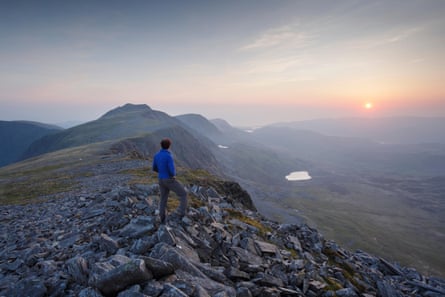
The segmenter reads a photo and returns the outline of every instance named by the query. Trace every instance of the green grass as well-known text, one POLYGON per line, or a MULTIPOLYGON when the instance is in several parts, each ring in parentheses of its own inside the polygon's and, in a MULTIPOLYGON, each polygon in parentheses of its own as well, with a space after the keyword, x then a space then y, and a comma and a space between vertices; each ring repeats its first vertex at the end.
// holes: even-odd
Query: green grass
POLYGON ((267 232, 271 232, 272 231, 270 227, 265 226, 260 222, 244 215, 243 213, 237 210, 227 208, 223 209, 228 212, 230 217, 231 218, 238 219, 238 220, 254 227, 258 229, 259 230, 259 234, 263 237, 265 236, 267 232))
POLYGON ((69 191, 73 189, 76 185, 73 181, 73 176, 69 174, 54 174, 54 171, 47 168, 40 168, 32 173, 28 173, 27 177, 9 179, 9 180, 0 182, 0 205, 19 204, 24 204, 38 201, 43 196, 69 191))
POLYGON ((82 177, 89 177, 95 175, 89 168, 104 161, 99 157, 103 156, 104 150, 107 146, 106 142, 98 144, 67 149, 43 155, 4 167, 0 169, 0 205, 19 204, 23 204, 41 201, 46 196, 69 191, 74 189, 79 186, 75 178, 82 177))

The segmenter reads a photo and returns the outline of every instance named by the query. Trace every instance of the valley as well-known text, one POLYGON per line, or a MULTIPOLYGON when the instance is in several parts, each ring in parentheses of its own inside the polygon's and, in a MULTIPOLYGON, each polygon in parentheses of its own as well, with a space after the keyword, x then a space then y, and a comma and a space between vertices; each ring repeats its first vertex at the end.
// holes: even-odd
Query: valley
POLYGON ((31 144, 26 152, 32 158, 0 168, 0 196, 3 204, 34 202, 66 192, 83 190, 86 180, 92 190, 96 185, 95 180, 109 180, 109 188, 127 182, 119 173, 132 171, 132 167, 118 168, 119 160, 130 159, 129 165, 146 168, 138 174, 140 179, 150 178, 150 158, 159 148, 159 139, 166 136, 174 140, 172 148, 179 167, 202 171, 237 182, 251 195, 257 209, 266 217, 285 223, 308 223, 321 231, 327 239, 332 239, 351 249, 360 249, 417 269, 428 275, 444 276, 445 266, 441 252, 445 246, 445 200, 445 151, 443 143, 395 144, 387 145, 369 139, 327 135, 312 131, 300 130, 290 127, 266 127, 247 133, 230 125, 222 120, 212 122, 197 114, 173 117, 143 105, 128 104, 110 111, 95 121, 47 135, 31 144), (304 181, 286 181, 285 176, 294 171, 307 171, 312 179, 304 181), (112 168, 106 175, 99 172, 107 168, 112 168))
POLYGON ((439 256, 445 245, 445 232, 444 205, 443 196, 434 191, 444 183, 423 183, 424 192, 420 200, 418 193, 411 193, 404 188, 402 184, 393 183, 384 187, 370 179, 361 178, 356 180, 351 176, 347 178, 330 177, 332 178, 321 177, 317 180, 289 186, 289 196, 281 202, 287 207, 293 208, 311 224, 320 230, 328 238, 332 238, 351 249, 359 249, 372 252, 384 257, 408 266, 413 265, 428 274, 437 275, 442 275, 445 267, 445 262, 439 256))

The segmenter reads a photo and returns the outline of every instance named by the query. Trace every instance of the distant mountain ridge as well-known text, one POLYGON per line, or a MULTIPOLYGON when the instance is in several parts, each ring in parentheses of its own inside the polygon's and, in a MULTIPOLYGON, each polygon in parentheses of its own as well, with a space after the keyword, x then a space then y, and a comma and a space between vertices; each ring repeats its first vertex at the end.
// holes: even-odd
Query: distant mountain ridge
POLYGON ((36 122, 26 121, 0 121, 0 137, 1 141, 0 146, 0 167, 18 161, 21 156, 26 150, 32 142, 46 135, 52 134, 62 130, 60 127, 53 125, 36 122))
POLYGON ((277 123, 270 126, 277 127, 288 127, 309 130, 323 134, 332 136, 355 137, 366 138, 381 142, 390 143, 412 144, 421 143, 445 143, 445 133, 443 133, 443 127, 445 127, 445 117, 389 117, 387 118, 348 118, 308 120, 284 123, 277 123))

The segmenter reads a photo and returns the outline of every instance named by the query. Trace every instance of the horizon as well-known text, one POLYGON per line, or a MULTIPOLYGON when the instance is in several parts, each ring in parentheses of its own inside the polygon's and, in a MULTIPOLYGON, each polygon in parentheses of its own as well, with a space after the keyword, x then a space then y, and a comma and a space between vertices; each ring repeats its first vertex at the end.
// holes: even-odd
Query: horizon
POLYGON ((26 120, 54 124, 72 121, 85 122, 95 120, 106 112, 125 103, 144 104, 173 116, 190 113, 197 113, 209 119, 221 118, 236 126, 256 126, 274 123, 327 118, 362 117, 376 118, 409 116, 422 117, 445 117, 445 90, 442 85, 445 66, 445 39, 442 32, 445 27, 445 1, 431 0, 358 1, 354 0, 324 1, 228 1, 213 3, 195 0, 164 3, 137 1, 131 3, 90 1, 65 2, 43 1, 14 1, 2 3, 0 14, 0 36, 3 45, 0 51, 0 120, 26 120))
POLYGON ((266 122, 262 124, 240 125, 234 124, 225 118, 219 117, 210 118, 202 114, 195 112, 171 114, 167 111, 154 108, 149 105, 144 103, 136 104, 128 102, 119 106, 115 106, 103 112, 95 118, 83 121, 73 120, 69 120, 57 122, 52 122, 29 119, 18 119, 8 120, 0 119, 0 121, 34 122, 42 124, 53 125, 66 129, 97 120, 111 110, 121 107, 127 104, 138 105, 145 105, 155 111, 163 112, 172 117, 190 114, 194 114, 202 116, 210 121, 215 120, 224 120, 234 127, 243 129, 258 128, 276 124, 282 124, 295 122, 325 121, 336 120, 377 120, 400 119, 445 119, 445 116, 429 116, 407 115, 381 116, 372 116, 368 115, 364 116, 349 116, 327 117, 318 117, 314 118, 283 121, 266 122))

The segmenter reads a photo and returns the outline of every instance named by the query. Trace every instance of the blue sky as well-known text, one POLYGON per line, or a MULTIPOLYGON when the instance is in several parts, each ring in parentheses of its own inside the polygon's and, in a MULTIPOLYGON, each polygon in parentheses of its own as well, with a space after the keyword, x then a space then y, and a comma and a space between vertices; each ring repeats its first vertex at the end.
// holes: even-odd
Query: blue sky
POLYGON ((382 1, 349 0, 329 1, 241 1, 0 1, 0 120, 32 120, 55 123, 71 120, 87 121, 95 119, 110 109, 128 102, 145 104, 173 115, 187 113, 199 113, 209 118, 223 118, 236 125, 250 125, 324 117, 410 115, 445 116, 445 90, 443 86, 445 41, 445 0, 404 0, 382 1), (362 108, 368 102, 372 103, 373 109, 362 108))

